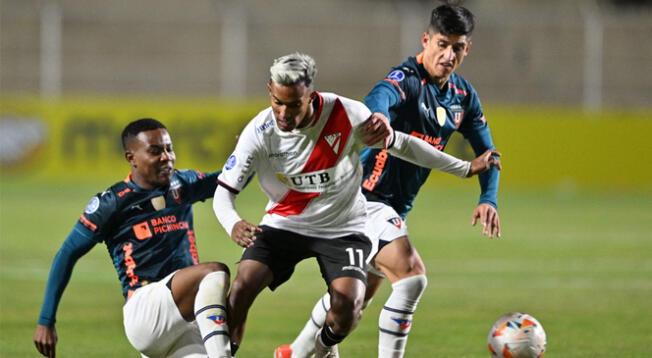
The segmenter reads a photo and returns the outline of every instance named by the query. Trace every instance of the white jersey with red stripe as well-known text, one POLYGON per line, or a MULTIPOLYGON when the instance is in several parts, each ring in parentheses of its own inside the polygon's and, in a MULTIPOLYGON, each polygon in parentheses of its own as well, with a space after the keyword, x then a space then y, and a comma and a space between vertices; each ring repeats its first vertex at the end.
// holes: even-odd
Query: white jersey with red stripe
POLYGON ((235 193, 243 189, 249 178, 257 172, 260 186, 269 199, 261 224, 309 236, 323 238, 334 238, 348 235, 354 232, 363 233, 366 219, 365 199, 361 192, 360 186, 362 175, 359 153, 363 146, 358 129, 372 114, 363 103, 330 93, 320 93, 316 98, 319 102, 314 117, 308 126, 287 132, 278 129, 271 107, 260 112, 243 130, 233 153, 228 159, 218 180, 222 186, 235 193))

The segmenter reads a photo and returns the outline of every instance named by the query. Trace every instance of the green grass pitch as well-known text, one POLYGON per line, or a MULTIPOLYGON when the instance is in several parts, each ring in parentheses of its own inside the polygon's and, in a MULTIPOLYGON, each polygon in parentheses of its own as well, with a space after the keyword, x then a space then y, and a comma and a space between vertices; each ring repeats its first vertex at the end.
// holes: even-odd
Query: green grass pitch
MULTIPOLYGON (((477 184, 450 190, 424 189, 408 222, 412 239, 427 264, 429 285, 419 307, 408 344, 408 357, 487 357, 486 336, 494 320, 508 311, 522 311, 533 315, 543 324, 548 336, 548 358, 597 357, 652 357, 652 192, 565 192, 522 190, 501 190, 500 209, 504 238, 491 240, 481 237, 479 228, 470 227, 470 215, 476 199, 477 184)), ((32 181, 6 175, 1 177, 0 200, 0 358, 37 357, 32 338, 52 258, 91 195, 109 186, 113 181, 84 182, 80 185, 58 182, 32 181)), ((58 312, 58 357, 137 357, 124 336, 121 319, 122 298, 117 278, 104 246, 98 246, 78 262, 58 312)), ((263 291, 250 312, 246 337, 238 356, 246 358, 269 358, 277 345, 290 342, 306 320, 314 302, 325 290, 314 260, 300 264, 293 278, 275 292, 263 291)), ((213 216, 210 203, 195 206, 199 251, 201 261, 218 260, 226 263, 234 270, 241 250, 229 240, 213 216)), ((364 315, 358 329, 340 346, 343 357, 364 358, 376 356, 377 315, 390 290, 386 283, 364 315)), ((260 219, 264 203, 257 186, 253 185, 242 194, 237 203, 243 216, 253 221, 260 219)))

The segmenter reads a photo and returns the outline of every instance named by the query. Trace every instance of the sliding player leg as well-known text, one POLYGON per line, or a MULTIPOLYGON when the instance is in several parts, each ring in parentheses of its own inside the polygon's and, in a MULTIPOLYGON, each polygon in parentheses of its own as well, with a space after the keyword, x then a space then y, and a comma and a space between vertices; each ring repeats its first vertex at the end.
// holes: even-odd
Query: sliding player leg
POLYGON ((379 344, 378 358, 399 358, 403 357, 414 314, 421 296, 427 285, 424 265, 417 251, 411 244, 406 235, 389 243, 378 253, 375 259, 375 263, 386 276, 392 284, 392 291, 384 305, 379 317, 379 344))

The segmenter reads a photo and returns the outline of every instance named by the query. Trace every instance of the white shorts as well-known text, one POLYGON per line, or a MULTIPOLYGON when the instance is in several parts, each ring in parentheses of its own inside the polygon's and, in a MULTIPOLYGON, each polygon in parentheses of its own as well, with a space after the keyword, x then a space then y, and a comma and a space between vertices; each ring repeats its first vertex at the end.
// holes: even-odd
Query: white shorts
POLYGON ((207 356, 196 321, 188 322, 183 319, 173 299, 171 291, 166 285, 176 272, 173 272, 160 281, 151 283, 136 290, 123 307, 123 319, 126 335, 132 346, 141 353, 143 357, 170 357, 179 358, 184 357, 203 358, 207 356))
POLYGON ((366 207, 367 213, 366 234, 372 242, 372 251, 369 256, 369 260, 373 259, 382 246, 398 238, 408 235, 407 225, 391 206, 378 202, 368 201, 366 207))

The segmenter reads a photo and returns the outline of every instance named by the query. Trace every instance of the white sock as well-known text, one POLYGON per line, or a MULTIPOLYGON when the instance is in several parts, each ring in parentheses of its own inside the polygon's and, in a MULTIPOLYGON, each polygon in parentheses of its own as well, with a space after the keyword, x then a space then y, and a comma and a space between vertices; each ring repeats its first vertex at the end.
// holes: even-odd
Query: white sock
POLYGON ((379 316, 379 337, 378 358, 402 358, 405 350, 408 336, 412 323, 412 317, 421 296, 427 285, 427 279, 425 275, 415 275, 399 280, 392 284, 392 292, 386 302, 379 316))
POLYGON ((325 323, 327 313, 330 308, 330 296, 327 292, 315 305, 312 311, 310 320, 308 320, 303 329, 291 345, 292 353, 292 358, 305 358, 310 356, 314 352, 315 346, 315 337, 317 333, 325 323))
POLYGON ((229 332, 228 330, 226 310, 226 292, 228 288, 228 277, 226 273, 222 271, 208 273, 200 282, 194 305, 195 317, 209 358, 216 358, 231 357, 229 332))

